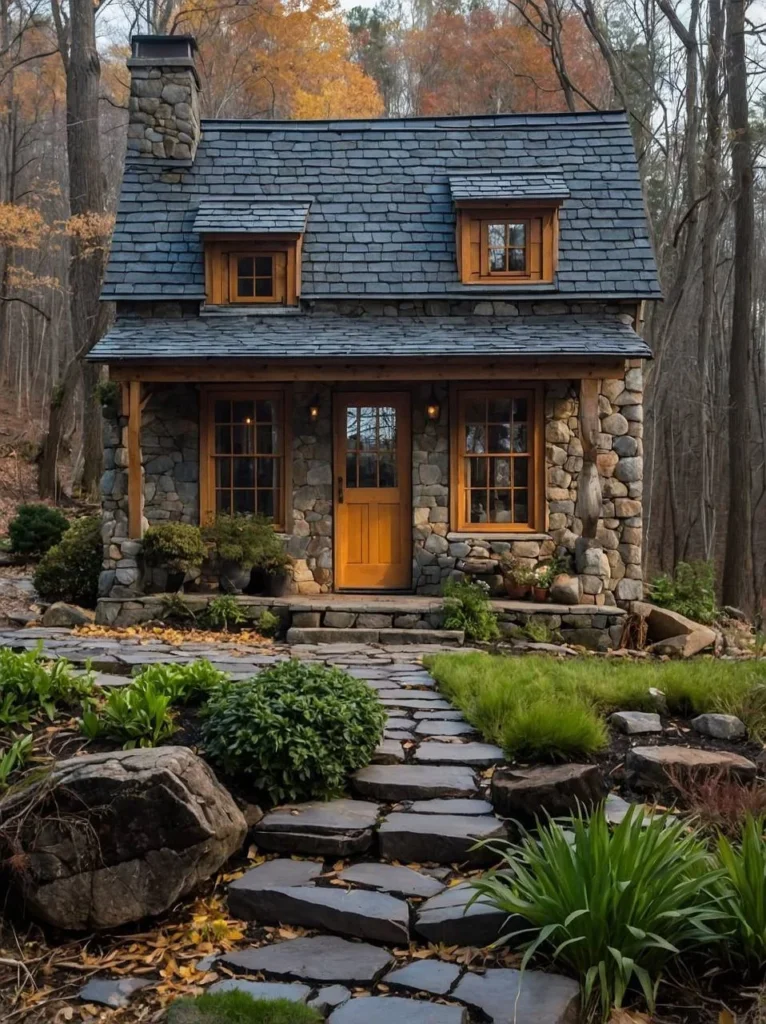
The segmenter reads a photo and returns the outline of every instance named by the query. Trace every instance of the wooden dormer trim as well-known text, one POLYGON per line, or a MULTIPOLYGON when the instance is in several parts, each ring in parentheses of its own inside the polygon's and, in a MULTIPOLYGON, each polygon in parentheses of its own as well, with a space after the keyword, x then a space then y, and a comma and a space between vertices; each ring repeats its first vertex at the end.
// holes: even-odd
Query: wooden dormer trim
POLYGON ((297 305, 301 286, 300 268, 301 264, 302 236, 295 234, 250 235, 242 234, 205 235, 205 266, 206 300, 208 304, 216 306, 266 304, 297 305), (230 278, 231 263, 236 254, 273 256, 274 260, 275 287, 273 296, 261 298, 237 299, 230 278))
POLYGON ((456 230, 456 245, 458 272, 461 283, 511 287, 532 284, 553 284, 558 258, 558 209, 562 200, 552 199, 543 201, 483 201, 461 201, 457 207, 456 230), (524 270, 491 272, 489 265, 488 224, 493 223, 507 223, 512 222, 525 224, 526 260, 524 270))

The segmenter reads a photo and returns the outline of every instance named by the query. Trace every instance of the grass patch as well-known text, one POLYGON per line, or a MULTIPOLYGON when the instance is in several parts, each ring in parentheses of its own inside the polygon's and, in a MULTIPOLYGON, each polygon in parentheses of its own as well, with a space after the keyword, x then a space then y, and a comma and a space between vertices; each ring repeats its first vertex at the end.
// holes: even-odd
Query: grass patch
POLYGON ((175 1001, 168 1010, 168 1024, 320 1024, 323 1019, 317 1011, 302 1004, 283 999, 271 1000, 255 999, 245 992, 234 990, 216 993, 208 993, 195 998, 186 998, 175 1001))
POLYGON ((542 656, 508 657, 479 653, 432 656, 425 660, 443 692, 487 739, 502 746, 508 757, 554 759, 593 754, 606 748, 609 737, 603 718, 614 710, 655 710, 649 687, 664 691, 670 712, 684 716, 720 710, 741 717, 753 739, 766 740, 766 662, 727 662, 712 660, 688 662, 619 662, 602 659, 571 658, 563 662, 542 656))

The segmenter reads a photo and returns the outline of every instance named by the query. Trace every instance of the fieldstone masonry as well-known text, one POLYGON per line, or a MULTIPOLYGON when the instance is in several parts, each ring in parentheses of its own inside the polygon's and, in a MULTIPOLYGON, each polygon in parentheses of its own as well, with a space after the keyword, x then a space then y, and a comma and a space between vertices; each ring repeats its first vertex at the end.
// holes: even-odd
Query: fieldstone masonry
POLYGON ((287 551, 293 560, 293 589, 300 594, 318 594, 332 590, 332 499, 333 495, 332 456, 332 400, 330 388, 326 385, 296 385, 293 394, 292 498, 292 529, 287 540, 287 551), (307 411, 315 393, 319 399, 320 416, 316 422, 311 422, 307 411))
POLYGON ((129 100, 128 155, 133 157, 192 161, 200 138, 199 82, 192 58, 179 57, 167 58, 158 66, 156 58, 149 59, 133 57, 127 61, 131 74, 131 92, 129 100))

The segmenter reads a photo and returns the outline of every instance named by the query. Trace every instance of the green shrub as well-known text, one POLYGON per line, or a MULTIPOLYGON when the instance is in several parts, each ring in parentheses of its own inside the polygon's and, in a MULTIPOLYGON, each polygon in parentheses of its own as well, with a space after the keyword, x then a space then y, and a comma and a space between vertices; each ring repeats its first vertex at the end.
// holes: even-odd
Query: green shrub
POLYGON ((239 604, 232 595, 222 595, 211 599, 201 616, 202 621, 206 628, 228 632, 230 626, 239 626, 245 621, 245 616, 239 604))
POLYGON ((7 749, 0 753, 0 793, 7 789, 10 775, 18 769, 22 768, 32 752, 33 737, 30 733, 19 737, 14 736, 7 749))
POLYGON ((656 577, 650 585, 650 597, 654 603, 683 615, 697 622, 709 624, 716 620, 717 612, 714 566, 711 562, 699 561, 694 563, 679 562, 672 576, 665 574, 656 577))
POLYGON ((216 669, 207 659, 200 659, 188 664, 157 664, 149 666, 136 675, 132 685, 149 682, 159 690, 169 695, 173 705, 195 703, 205 698, 221 683, 228 679, 227 673, 216 669))
POLYGON ((41 556, 60 541, 69 527, 69 522, 59 510, 42 504, 24 504, 19 507, 16 515, 11 521, 8 528, 11 550, 22 555, 41 556))
POLYGON ((574 817, 563 826, 554 821, 540 826, 535 836, 524 832, 521 845, 505 845, 502 869, 487 874, 474 883, 477 894, 511 917, 511 928, 501 940, 524 950, 523 969, 535 954, 579 977, 584 1007, 606 1021, 613 1007, 620 1008, 629 990, 640 989, 653 1012, 657 987, 667 966, 679 952, 716 942, 713 925, 720 925, 723 916, 714 899, 705 889, 716 880, 704 842, 683 822, 657 816, 644 828, 643 811, 633 808, 612 831, 603 813, 574 817))
POLYGON ((102 566, 103 554, 100 517, 92 516, 75 520, 61 540, 43 556, 33 577, 34 587, 45 601, 63 601, 89 607, 95 607, 98 591, 98 581, 102 566))
POLYGON ((273 637, 278 633, 281 625, 281 619, 269 609, 264 609, 260 614, 257 621, 258 632, 265 637, 273 637))
POLYGON ((445 617, 444 629, 463 630, 467 639, 482 642, 488 642, 498 639, 500 635, 496 616, 492 609, 488 596, 489 589, 485 583, 467 580, 449 580, 443 588, 445 617))
POLYGON ((92 678, 89 674, 74 676, 70 663, 63 658, 52 662, 42 656, 42 643, 36 650, 17 653, 8 648, 0 648, 0 726, 9 727, 17 725, 27 727, 32 719, 42 713, 52 722, 60 706, 75 703, 92 692, 92 678))
POLYGON ((722 947, 736 966, 743 967, 757 977, 766 962, 766 834, 764 830, 766 818, 749 816, 745 823, 738 843, 732 843, 724 836, 719 836, 717 844, 717 859, 723 871, 713 890, 719 901, 720 908, 729 916, 722 947))
POLYGON ((257 567, 271 573, 276 573, 286 565, 288 560, 281 540, 275 531, 270 519, 261 515, 219 514, 213 524, 203 529, 203 537, 211 546, 219 561, 235 563, 243 569, 257 567))
POLYGON ((141 550, 148 565, 164 568, 173 573, 185 573, 202 565, 206 553, 199 527, 189 524, 177 522, 168 522, 147 528, 141 550))
POLYGON ((82 731, 90 740, 103 736, 123 743, 123 749, 159 746, 177 730, 171 706, 173 696, 152 680, 138 680, 126 686, 112 689, 102 707, 98 710, 91 706, 84 707, 80 725, 82 731))
POLYGON ((163 595, 162 600, 161 620, 165 623, 173 623, 187 625, 196 621, 196 616, 179 592, 163 595))
POLYGON ((323 1019, 317 1011, 303 1004, 284 999, 274 1000, 254 999, 245 992, 233 990, 224 992, 206 993, 195 998, 186 998, 174 1001, 168 1009, 168 1024, 321 1024, 323 1019))
POLYGON ((222 683, 203 708, 203 743, 208 756, 229 775, 245 775, 274 801, 331 797, 341 791, 349 774, 368 763, 383 733, 386 715, 374 692, 364 683, 339 670, 292 660, 268 669, 249 681, 222 683))

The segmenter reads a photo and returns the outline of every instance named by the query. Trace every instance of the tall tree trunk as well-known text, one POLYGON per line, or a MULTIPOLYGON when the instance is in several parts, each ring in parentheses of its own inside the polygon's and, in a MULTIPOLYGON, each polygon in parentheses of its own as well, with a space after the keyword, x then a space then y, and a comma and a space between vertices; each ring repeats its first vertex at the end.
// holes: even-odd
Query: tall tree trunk
POLYGON ((750 462, 750 431, 752 303, 752 270, 754 255, 753 159, 749 120, 748 85, 746 59, 745 0, 727 0, 726 59, 730 129, 732 140, 732 172, 734 191, 734 285, 729 366, 729 505, 723 577, 723 599, 725 603, 748 610, 752 608, 753 584, 751 537, 752 509, 750 462))
MULTIPOLYGON (((76 360, 80 361, 102 334, 108 317, 99 300, 106 253, 99 222, 106 212, 99 132, 99 105, 100 65, 96 44, 95 7, 91 0, 69 0, 68 40, 58 2, 54 0, 53 11, 66 73, 67 149, 69 175, 70 237, 69 291, 71 324, 76 360)), ((79 377, 83 388, 83 409, 82 424, 84 457, 83 488, 90 495, 96 495, 101 468, 102 437, 100 407, 93 390, 99 374, 92 367, 83 366, 79 374, 65 373, 51 404, 49 429, 41 458, 40 487, 42 496, 55 496, 57 489, 57 463, 61 440, 60 432, 79 377)))

